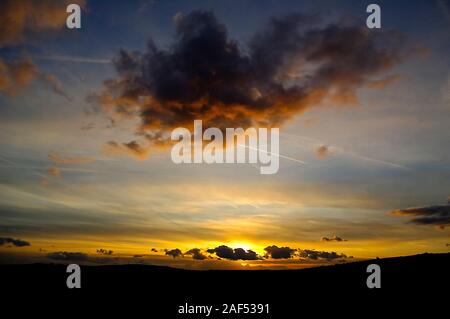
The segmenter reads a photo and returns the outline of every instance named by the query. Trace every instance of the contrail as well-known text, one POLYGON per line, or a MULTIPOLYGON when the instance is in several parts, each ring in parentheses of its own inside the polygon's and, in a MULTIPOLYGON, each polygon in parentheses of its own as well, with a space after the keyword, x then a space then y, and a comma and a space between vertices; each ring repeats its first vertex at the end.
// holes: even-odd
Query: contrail
POLYGON ((333 147, 332 145, 332 148, 334 148, 343 153, 353 157, 368 161, 370 161, 381 164, 387 165, 392 167, 399 168, 403 169, 410 170, 410 168, 402 165, 393 163, 386 161, 373 158, 364 156, 348 151, 346 151, 337 147, 333 147))
POLYGON ((410 168, 403 165, 398 164, 378 159, 366 156, 360 155, 337 146, 327 144, 317 139, 286 133, 280 133, 283 135, 292 136, 290 137, 299 138, 305 140, 311 143, 317 144, 328 145, 331 149, 339 152, 346 155, 363 160, 385 165, 392 167, 408 170, 410 170, 410 168))
POLYGON ((249 146, 241 144, 236 144, 239 146, 254 150, 259 151, 260 151, 267 154, 277 156, 286 159, 302 164, 306 164, 308 163, 301 160, 287 156, 280 154, 278 154, 267 151, 257 148, 256 148, 249 146))
POLYGON ((36 59, 45 60, 55 61, 68 62, 84 63, 101 64, 111 64, 113 60, 109 59, 90 58, 84 57, 63 56, 37 56, 36 59))

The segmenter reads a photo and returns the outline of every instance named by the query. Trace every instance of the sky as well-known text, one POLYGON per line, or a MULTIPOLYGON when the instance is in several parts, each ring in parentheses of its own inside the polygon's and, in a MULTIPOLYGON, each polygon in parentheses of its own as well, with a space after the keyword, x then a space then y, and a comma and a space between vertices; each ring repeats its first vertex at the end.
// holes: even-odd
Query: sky
POLYGON ((298 268, 377 257, 448 252, 450 216, 450 129, 450 2, 446 0, 428 1, 377 1, 381 8, 381 29, 366 28, 366 8, 372 1, 159 1, 77 1, 81 9, 81 29, 66 28, 66 6, 76 1, 1 1, 0 10, 0 263, 22 262, 141 263, 198 269, 221 269, 298 268), (175 164, 171 159, 170 132, 177 127, 191 128, 195 119, 203 120, 204 127, 267 127, 280 129, 280 166, 277 174, 260 175, 259 164, 175 164))

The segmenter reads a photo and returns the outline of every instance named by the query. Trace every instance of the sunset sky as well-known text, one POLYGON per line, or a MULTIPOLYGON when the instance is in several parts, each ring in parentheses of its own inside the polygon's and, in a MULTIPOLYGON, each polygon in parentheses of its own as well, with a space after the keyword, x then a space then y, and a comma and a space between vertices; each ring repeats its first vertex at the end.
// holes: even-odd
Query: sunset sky
POLYGON ((0 7, 0 262, 69 261, 100 263, 139 262, 190 268, 294 267, 367 258, 449 251, 450 202, 450 2, 446 0, 428 1, 376 1, 382 9, 382 29, 372 30, 366 28, 366 6, 374 1, 88 1, 77 1, 82 6, 82 28, 69 30, 65 27, 66 5, 75 1, 1 1, 0 7), (167 135, 174 127, 192 125, 194 119, 204 120, 204 126, 229 127, 267 126, 280 128, 280 168, 276 175, 260 175, 259 164, 173 164, 167 135))

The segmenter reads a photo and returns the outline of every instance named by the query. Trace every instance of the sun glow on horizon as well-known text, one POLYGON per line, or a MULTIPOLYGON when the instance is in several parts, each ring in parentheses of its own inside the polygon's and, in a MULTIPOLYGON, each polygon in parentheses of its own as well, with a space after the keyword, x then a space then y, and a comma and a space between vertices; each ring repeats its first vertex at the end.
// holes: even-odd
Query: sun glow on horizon
POLYGON ((253 244, 249 242, 245 241, 238 241, 234 242, 231 242, 227 244, 224 244, 234 249, 239 248, 241 248, 247 251, 251 250, 254 251, 259 251, 260 249, 253 244))

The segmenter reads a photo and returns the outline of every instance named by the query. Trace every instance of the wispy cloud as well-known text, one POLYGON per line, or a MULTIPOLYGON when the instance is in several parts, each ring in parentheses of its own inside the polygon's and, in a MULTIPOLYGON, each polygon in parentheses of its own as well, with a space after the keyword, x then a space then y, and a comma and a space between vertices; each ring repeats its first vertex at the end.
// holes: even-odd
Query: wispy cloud
POLYGON ((58 78, 54 75, 41 72, 30 58, 27 57, 12 61, 6 61, 0 58, 0 93, 3 93, 11 97, 15 97, 36 80, 45 85, 55 93, 63 97, 68 101, 72 101, 71 97, 64 89, 58 78))
POLYGON ((434 205, 421 207, 417 207, 402 209, 398 209, 391 212, 392 215, 397 216, 402 216, 413 217, 410 221, 411 223, 421 225, 433 225, 437 226, 442 229, 450 225, 450 198, 448 203, 444 205, 434 205))
POLYGON ((70 56, 56 55, 50 55, 48 56, 35 56, 34 58, 38 60, 45 60, 61 62, 68 62, 81 63, 102 64, 112 64, 112 59, 93 58, 89 57, 70 56))
POLYGON ((48 156, 50 160, 54 163, 59 164, 85 164, 93 162, 95 162, 97 158, 85 156, 65 156, 60 154, 56 152, 50 152, 48 156))
POLYGON ((279 133, 282 135, 293 138, 287 142, 295 143, 299 143, 301 147, 305 147, 307 149, 313 149, 317 156, 318 156, 317 152, 319 151, 321 157, 326 156, 333 154, 341 154, 358 159, 375 163, 387 166, 406 170, 411 170, 407 166, 371 157, 358 154, 352 151, 350 151, 336 145, 332 145, 318 139, 303 136, 287 133, 279 133))
POLYGON ((0 246, 8 245, 12 245, 18 247, 30 246, 30 243, 26 241, 20 239, 16 239, 8 237, 0 237, 0 246))

